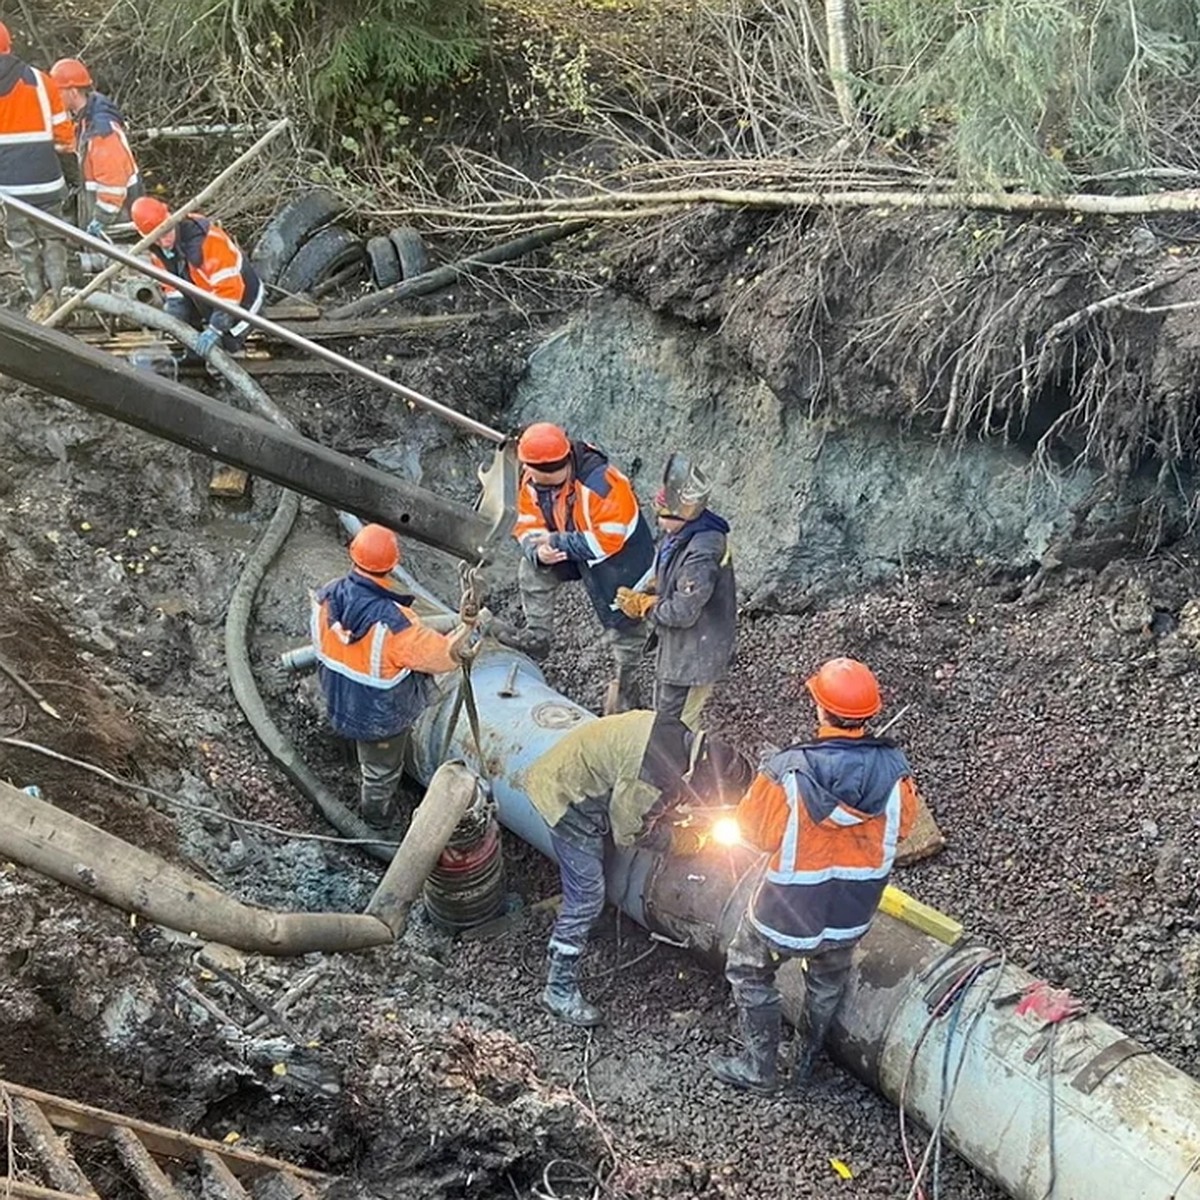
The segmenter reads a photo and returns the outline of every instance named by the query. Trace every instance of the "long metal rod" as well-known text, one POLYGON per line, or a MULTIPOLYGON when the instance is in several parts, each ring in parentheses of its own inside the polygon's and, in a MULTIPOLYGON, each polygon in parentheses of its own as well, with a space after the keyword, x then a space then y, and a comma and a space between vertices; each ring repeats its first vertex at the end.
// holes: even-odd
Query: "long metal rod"
MULTIPOLYGON (((161 236, 173 228, 217 192, 225 182, 256 157, 280 134, 289 127, 290 122, 285 118, 276 124, 197 193, 171 213, 158 226, 143 237, 131 248, 130 253, 135 255, 147 249, 161 236)), ((49 327, 56 328, 87 298, 113 279, 119 273, 119 263, 112 263, 86 284, 81 291, 67 298, 44 322, 49 327)))
POLYGON ((204 291, 189 282, 136 258, 114 246, 48 214, 17 198, 0 193, 0 202, 40 225, 51 229, 148 277, 177 290, 205 304, 269 332, 278 339, 375 384, 417 406, 432 412, 465 430, 497 443, 506 442, 507 436, 498 430, 464 415, 369 368, 355 362, 257 313, 252 313, 233 303, 204 291))

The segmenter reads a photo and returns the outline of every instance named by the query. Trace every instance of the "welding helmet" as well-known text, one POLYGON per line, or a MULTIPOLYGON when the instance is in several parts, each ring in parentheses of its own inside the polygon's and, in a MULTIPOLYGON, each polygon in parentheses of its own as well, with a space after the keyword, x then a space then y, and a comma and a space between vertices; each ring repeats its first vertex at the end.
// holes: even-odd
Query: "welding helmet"
POLYGON ((689 765, 684 777, 684 784, 696 797, 715 805, 736 803, 750 785, 754 772, 748 759, 731 745, 700 731, 693 735, 689 756, 689 765))
POLYGON ((689 521, 698 517, 705 507, 711 495, 712 485, 705 473, 683 454, 674 451, 668 458, 664 469, 663 486, 657 497, 658 515, 689 521))

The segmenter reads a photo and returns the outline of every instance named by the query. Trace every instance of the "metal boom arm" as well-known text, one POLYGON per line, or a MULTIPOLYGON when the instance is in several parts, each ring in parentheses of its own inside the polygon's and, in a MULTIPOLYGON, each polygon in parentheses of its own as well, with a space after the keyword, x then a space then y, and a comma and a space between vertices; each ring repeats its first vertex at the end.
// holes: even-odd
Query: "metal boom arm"
POLYGON ((270 480, 292 490, 383 524, 405 535, 465 559, 481 558, 501 531, 477 511, 413 485, 264 420, 211 399, 180 384, 137 369, 74 338, 0 309, 0 372, 159 437, 270 480))

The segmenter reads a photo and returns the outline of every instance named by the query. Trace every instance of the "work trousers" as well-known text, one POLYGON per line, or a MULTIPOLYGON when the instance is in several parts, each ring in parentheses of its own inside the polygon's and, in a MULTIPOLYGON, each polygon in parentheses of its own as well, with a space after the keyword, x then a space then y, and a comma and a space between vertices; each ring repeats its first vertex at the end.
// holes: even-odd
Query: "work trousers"
MULTIPOLYGON (((518 582, 527 628, 543 635, 549 641, 553 641, 555 601, 558 588, 565 582, 552 571, 540 568, 523 556, 518 567, 518 582)), ((647 633, 644 623, 639 623, 626 630, 604 629, 603 639, 609 647, 618 670, 636 668, 644 652, 647 633)))
POLYGON ((377 827, 385 827, 393 823, 397 814, 397 796, 410 734, 406 730, 389 739, 380 741, 357 741, 356 748, 361 777, 360 794, 360 809, 362 817, 367 823, 377 827))
POLYGON ((606 897, 604 862, 606 839, 602 836, 566 839, 551 830, 551 839, 560 870, 562 894, 562 904, 551 934, 549 949, 572 958, 583 954, 591 930, 603 911, 606 897))
POLYGON ((694 732, 698 732, 700 728, 700 717, 704 707, 713 692, 714 684, 694 685, 680 685, 668 683, 655 679, 654 704, 655 710, 661 714, 678 718, 685 726, 694 732))
POLYGON ((823 1035, 834 1015, 845 989, 851 968, 855 944, 831 946, 814 955, 803 955, 780 948, 767 940, 753 925, 747 913, 743 915, 727 952, 726 961, 726 976, 739 1009, 780 1007, 781 997, 774 980, 780 965, 789 958, 802 957, 804 961, 806 1032, 818 1031, 823 1035))
MULTIPOLYGON (((66 238, 57 232, 37 224, 28 217, 9 207, 5 212, 5 239, 20 268, 25 288, 34 303, 49 291, 57 301, 68 282, 68 246, 66 238)), ((34 201, 30 202, 51 216, 64 219, 63 201, 34 201)))

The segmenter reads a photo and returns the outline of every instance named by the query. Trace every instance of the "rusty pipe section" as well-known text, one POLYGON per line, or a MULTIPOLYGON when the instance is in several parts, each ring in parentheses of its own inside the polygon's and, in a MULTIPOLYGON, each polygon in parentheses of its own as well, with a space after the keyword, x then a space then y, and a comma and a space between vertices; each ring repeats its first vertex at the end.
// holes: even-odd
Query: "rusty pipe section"
POLYGON ((249 952, 277 956, 361 950, 390 943, 403 930, 409 909, 461 818, 477 797, 478 780, 461 762, 449 762, 436 771, 409 828, 365 914, 276 912, 244 904, 211 884, 47 802, 0 781, 0 855, 123 910, 169 928, 249 952))
MULTIPOLYGON (((831 1035, 830 1050, 844 1066, 930 1129, 940 1122, 945 1141, 1016 1200, 1116 1198, 1123 1200, 1200 1200, 1200 1084, 1092 1013, 1049 1028, 1038 1018, 1017 1015, 1015 999, 1034 979, 1028 972, 971 943, 951 948, 881 913, 860 948, 850 987, 831 1035), (984 958, 994 965, 963 992, 955 1020, 948 1020, 946 999, 956 981, 984 958), (951 1098, 943 1092, 943 1060, 953 1073, 963 1063, 951 1098)), ((696 856, 656 855, 643 850, 611 851, 606 867, 610 900, 643 926, 685 944, 712 964, 719 963, 756 884, 762 859, 745 849, 709 848, 696 856)), ((493 649, 481 656, 473 671, 482 730, 483 750, 502 824, 553 858, 548 829, 524 792, 524 774, 531 763, 569 730, 596 717, 552 690, 532 661, 513 651, 493 649)), ((419 778, 428 778, 447 733, 454 693, 449 689, 414 730, 414 765, 419 778)), ((777 977, 788 1017, 795 1024, 803 1011, 804 983, 801 963, 792 960, 777 977)), ((463 719, 451 738, 452 751, 471 761, 467 723, 463 719)))

